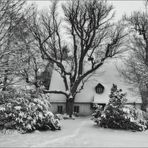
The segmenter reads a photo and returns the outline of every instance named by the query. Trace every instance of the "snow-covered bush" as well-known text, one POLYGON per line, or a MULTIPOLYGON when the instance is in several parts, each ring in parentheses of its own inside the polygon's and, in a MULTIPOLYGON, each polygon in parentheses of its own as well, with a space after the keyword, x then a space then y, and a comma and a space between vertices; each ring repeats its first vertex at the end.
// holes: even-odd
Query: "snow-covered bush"
POLYGON ((17 94, 15 89, 11 88, 7 88, 7 91, 4 91, 0 90, 0 105, 6 103, 11 102, 9 101, 14 100, 17 94))
POLYGON ((103 109, 101 105, 94 104, 93 107, 95 110, 93 114, 92 115, 91 121, 92 119, 95 123, 99 124, 101 114, 103 109))
POLYGON ((46 97, 43 96, 45 95, 40 95, 38 98, 34 97, 34 98, 29 95, 29 92, 28 95, 24 94, 23 93, 22 97, 18 97, 8 103, 7 103, 0 105, 0 129, 16 129, 22 133, 31 132, 35 130, 49 130, 47 129, 53 130, 57 130, 61 128, 59 121, 59 120, 54 117, 53 113, 49 110, 50 108, 50 104, 46 97))
POLYGON ((144 119, 142 115, 141 111, 133 107, 130 107, 126 106, 126 94, 122 93, 122 91, 121 89, 117 89, 117 86, 113 84, 113 86, 111 90, 110 98, 109 102, 105 107, 103 111, 101 111, 98 109, 99 114, 94 121, 97 121, 97 124, 102 127, 107 128, 122 129, 138 131, 142 131, 146 129, 147 129, 147 123, 144 119))
POLYGON ((55 114, 55 118, 59 120, 63 120, 63 115, 61 114, 55 114))

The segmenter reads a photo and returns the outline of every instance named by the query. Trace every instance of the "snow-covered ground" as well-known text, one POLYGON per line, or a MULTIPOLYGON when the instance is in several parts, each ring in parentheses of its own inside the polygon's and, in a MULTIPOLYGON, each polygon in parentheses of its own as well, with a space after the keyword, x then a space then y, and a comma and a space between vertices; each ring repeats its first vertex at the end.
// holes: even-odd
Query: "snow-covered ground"
POLYGON ((88 117, 80 117, 82 118, 77 118, 74 120, 62 120, 62 130, 53 132, 51 131, 41 132, 37 131, 33 133, 29 134, 25 134, 23 135, 16 132, 3 134, 4 133, 0 133, 0 147, 79 147, 131 147, 148 147, 148 131, 140 132, 135 132, 119 130, 106 129, 97 127, 88 117))

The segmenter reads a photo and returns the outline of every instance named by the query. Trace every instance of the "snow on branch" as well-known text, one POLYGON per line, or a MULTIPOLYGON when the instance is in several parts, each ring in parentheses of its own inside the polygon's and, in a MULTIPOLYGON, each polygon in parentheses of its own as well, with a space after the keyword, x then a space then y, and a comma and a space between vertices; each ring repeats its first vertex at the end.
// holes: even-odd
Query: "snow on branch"
POLYGON ((51 90, 43 90, 44 93, 49 93, 58 94, 62 94, 66 96, 67 98, 67 93, 63 91, 54 90, 50 91, 51 90))

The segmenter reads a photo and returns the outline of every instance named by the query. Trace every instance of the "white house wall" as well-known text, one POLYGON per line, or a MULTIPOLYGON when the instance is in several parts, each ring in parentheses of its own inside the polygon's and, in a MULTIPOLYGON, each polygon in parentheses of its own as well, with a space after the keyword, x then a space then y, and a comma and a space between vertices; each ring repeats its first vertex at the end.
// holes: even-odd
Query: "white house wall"
MULTIPOLYGON (((83 115, 87 116, 92 114, 93 113, 93 109, 92 111, 90 103, 75 103, 74 106, 79 106, 79 115, 81 116, 85 116, 83 115)), ((58 113, 58 106, 62 106, 63 108, 63 113, 65 113, 66 109, 66 104, 64 103, 57 102, 59 103, 55 102, 57 103, 51 103, 51 109, 50 110, 54 113, 58 113)))
POLYGON ((92 111, 90 103, 79 103, 81 104, 78 103, 73 104, 79 106, 79 115, 84 116, 82 115, 87 115, 87 116, 92 114, 93 113, 93 109, 92 111))

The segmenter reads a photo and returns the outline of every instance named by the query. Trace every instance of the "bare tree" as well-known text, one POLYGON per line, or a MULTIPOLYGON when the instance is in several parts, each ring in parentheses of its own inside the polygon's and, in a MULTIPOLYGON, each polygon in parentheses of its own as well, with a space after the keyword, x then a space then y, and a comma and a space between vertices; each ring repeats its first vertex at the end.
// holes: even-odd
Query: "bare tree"
POLYGON ((146 12, 135 12, 129 17, 124 17, 124 19, 127 25, 130 29, 128 30, 130 33, 129 38, 129 42, 127 46, 128 49, 130 49, 130 56, 125 59, 127 60, 124 60, 125 65, 126 65, 125 69, 119 70, 121 73, 129 83, 131 83, 135 85, 139 88, 141 94, 142 100, 142 108, 145 112, 147 107, 148 101, 147 97, 148 95, 148 16, 146 12))
MULTIPOLYGON (((25 82, 33 88, 34 86, 37 93, 41 85, 44 85, 43 81, 48 72, 48 76, 49 78, 45 80, 48 80, 46 86, 50 84, 51 71, 49 71, 51 64, 49 64, 49 62, 43 60, 39 49, 37 47, 36 49, 36 44, 34 41, 34 39, 29 31, 28 27, 27 22, 29 22, 31 17, 32 17, 34 10, 34 6, 31 6, 21 12, 21 18, 14 22, 18 25, 13 29, 13 34, 12 39, 15 40, 11 43, 13 43, 13 47, 15 50, 15 54, 13 53, 15 56, 12 60, 13 62, 16 58, 16 62, 18 62, 17 67, 17 68, 12 70, 14 77, 15 77, 20 81, 25 80, 25 82), (42 75, 44 75, 44 79, 43 77, 42 75), (45 73, 46 71, 46 75, 45 73)), ((12 63, 15 65, 17 65, 13 63, 15 62, 12 63)))
POLYGON ((14 47, 14 43, 13 36, 14 30, 18 24, 21 18, 21 14, 22 8, 25 3, 24 1, 14 0, 1 0, 0 3, 0 72, 1 86, 3 90, 6 90, 7 86, 11 83, 12 79, 13 79, 14 69, 18 69, 17 68, 18 61, 16 61, 15 56, 16 51, 14 47))
POLYGON ((145 2, 144 6, 145 4, 145 11, 147 15, 147 12, 148 0, 143 1, 145 2))
POLYGON ((57 2, 53 3, 50 13, 42 14, 40 17, 39 14, 35 14, 33 18, 33 26, 31 23, 29 26, 32 33, 44 58, 49 61, 55 64, 55 68, 60 74, 63 80, 65 87, 65 91, 57 90, 46 90, 43 92, 50 93, 63 94, 66 98, 66 112, 71 116, 73 112, 73 105, 75 98, 76 94, 83 88, 84 83, 92 73, 102 66, 104 62, 107 58, 111 58, 118 54, 122 52, 119 47, 121 46, 125 34, 123 34, 123 29, 120 25, 116 25, 110 22, 115 14, 112 11, 113 7, 105 1, 99 0, 85 1, 78 0, 74 1, 70 1, 66 6, 63 6, 64 16, 67 28, 67 31, 64 36, 68 35, 71 45, 70 47, 68 41, 63 39, 63 32, 61 32, 62 28, 62 22, 58 15, 56 7, 57 7, 57 2), (86 70, 86 65, 91 65, 90 68, 86 70))

